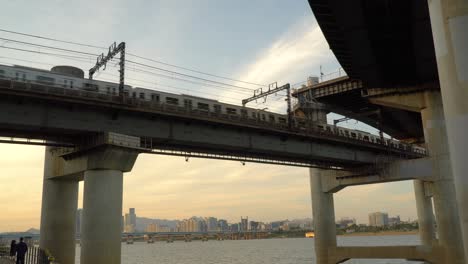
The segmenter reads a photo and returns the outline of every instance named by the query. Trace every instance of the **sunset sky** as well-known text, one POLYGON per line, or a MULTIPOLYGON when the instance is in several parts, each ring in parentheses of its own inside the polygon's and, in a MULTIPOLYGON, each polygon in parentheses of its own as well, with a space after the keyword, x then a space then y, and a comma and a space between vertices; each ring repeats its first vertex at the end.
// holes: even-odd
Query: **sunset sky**
MULTIPOLYGON (((306 0, 282 1, 278 0, 232 1, 198 0, 137 1, 18 1, 2 2, 0 29, 20 32, 103 47, 109 46, 113 41, 126 41, 129 53, 208 73, 261 84, 276 82, 293 84, 305 81, 309 75, 319 75, 321 65, 324 73, 335 72, 340 66, 327 44, 306 0)), ((172 219, 180 219, 195 216, 213 216, 237 222, 243 216, 262 221, 312 217, 308 169, 248 163, 244 166, 239 162, 195 159, 186 162, 184 158, 145 154, 139 156, 133 171, 124 175, 124 210, 135 206, 138 216, 172 219)), ((40 219, 44 147, 0 144, 0 161, 0 231, 21 231, 33 227, 38 228, 40 219)), ((336 218, 353 217, 361 223, 367 223, 368 212, 385 211, 392 215, 399 215, 405 220, 416 216, 412 182, 402 182, 348 188, 335 195, 336 218)), ((73 59, 12 50, 4 47, 27 49, 38 52, 58 52, 12 42, 11 39, 94 53, 106 52, 104 49, 79 46, 0 32, 0 64, 16 64, 48 69, 54 65, 74 65, 86 71, 94 65, 95 58, 73 59)), ((129 85, 194 95, 237 104, 250 94, 246 91, 178 81, 167 77, 144 74, 130 65, 127 69, 127 81, 129 85)), ((184 73, 253 89, 258 87, 243 83, 217 78, 143 60, 128 55, 128 59, 184 73)), ((272 111, 285 111, 282 97, 269 98, 266 104, 252 104, 251 107, 262 108, 267 107, 272 111)), ((117 81, 115 65, 109 65, 108 69, 97 74, 97 79, 117 81)), ((342 125, 367 129, 360 124, 350 122, 342 125)), ((80 184, 80 207, 82 189, 80 184)), ((329 114, 329 119, 337 117, 329 114)))

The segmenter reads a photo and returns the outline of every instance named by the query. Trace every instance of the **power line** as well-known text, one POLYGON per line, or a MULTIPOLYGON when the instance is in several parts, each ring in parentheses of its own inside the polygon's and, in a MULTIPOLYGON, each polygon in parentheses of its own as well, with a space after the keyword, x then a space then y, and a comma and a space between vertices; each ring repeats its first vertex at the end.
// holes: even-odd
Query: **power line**
POLYGON ((69 58, 80 59, 89 61, 89 58, 86 58, 77 56, 61 54, 46 52, 30 50, 17 48, 1 46, 0 47, 1 48, 20 51, 26 52, 40 54, 52 56, 56 56, 60 57, 69 58))
POLYGON ((153 66, 141 63, 136 62, 129 60, 128 60, 125 62, 131 63, 142 66, 158 70, 173 74, 180 75, 182 76, 200 80, 218 84, 226 86, 228 86, 243 89, 249 91, 253 91, 253 89, 248 88, 235 85, 228 84, 220 82, 207 79, 199 77, 189 75, 181 73, 179 73, 175 71, 168 70, 153 66))
POLYGON ((107 47, 103 47, 86 44, 76 42, 60 40, 58 39, 36 35, 24 33, 13 31, 2 29, 0 29, 0 32, 4 32, 12 34, 20 35, 24 36, 37 38, 47 40, 64 43, 76 45, 83 46, 100 49, 108 49, 107 47))
POLYGON ((43 48, 50 49, 58 50, 68 52, 81 54, 93 56, 99 56, 99 54, 95 54, 86 52, 79 51, 67 49, 51 46, 38 44, 27 42, 20 41, 11 39, 3 38, 0 37, 0 40, 2 40, 15 43, 26 45, 39 47, 43 48))
POLYGON ((189 71, 214 77, 232 81, 237 82, 239 82, 252 85, 264 87, 268 85, 265 84, 261 84, 250 82, 235 79, 227 77, 217 75, 203 72, 201 71, 195 70, 188 68, 179 66, 172 64, 147 58, 129 53, 127 54, 130 56, 153 62, 164 65, 189 71))
MULTIPOLYGON (((129 60, 127 60, 128 63, 132 63, 138 65, 154 69, 165 72, 182 76, 190 78, 218 84, 225 86, 228 86, 243 89, 248 91, 252 91, 252 89, 235 85, 229 84, 208 79, 199 77, 178 72, 161 68, 129 60)), ((0 38, 0 40, 3 40, 25 45, 35 46, 49 49, 53 49, 62 51, 82 54, 90 56, 99 56, 96 54, 68 49, 65 49, 57 47, 32 43, 4 38, 0 38)), ((10 47, 0 46, 3 47, 8 48, 10 47)), ((45 55, 47 53, 41 52, 45 55)), ((22 51, 26 51, 28 50, 24 50, 22 51)))
MULTIPOLYGON (((244 81, 236 79, 218 75, 213 74, 185 67, 179 66, 165 62, 157 60, 151 59, 145 57, 130 53, 126 54, 134 57, 141 59, 168 66, 192 72, 209 76, 227 80, 237 82, 258 86, 266 86, 268 85, 244 81)), ((4 32, 12 34, 20 35, 30 37, 42 39, 52 41, 69 44, 87 47, 99 49, 103 49, 107 50, 109 47, 105 47, 76 42, 71 41, 67 41, 54 38, 47 37, 31 34, 8 30, 4 29, 0 29, 0 32, 4 32)))

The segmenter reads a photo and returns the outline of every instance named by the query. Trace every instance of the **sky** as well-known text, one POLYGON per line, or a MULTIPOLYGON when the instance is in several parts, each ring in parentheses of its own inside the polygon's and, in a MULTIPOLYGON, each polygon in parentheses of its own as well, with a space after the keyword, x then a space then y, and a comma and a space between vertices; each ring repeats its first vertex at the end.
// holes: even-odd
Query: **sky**
MULTIPOLYGON (((0 14, 0 29, 26 33, 106 48, 113 42, 126 41, 127 53, 211 74, 258 84, 287 83, 300 85, 311 75, 319 76, 321 67, 324 73, 332 75, 341 67, 328 46, 306 0, 244 0, 232 1, 200 0, 126 1, 122 0, 80 1, 49 0, 39 1, 18 0, 2 3, 0 14)), ((123 208, 135 207, 138 216, 164 219, 181 219, 193 216, 213 216, 237 223, 243 215, 259 221, 267 221, 312 217, 308 169, 302 168, 248 163, 244 166, 239 162, 198 159, 192 158, 187 162, 181 157, 141 154, 132 171, 124 176, 123 208)), ((40 224, 44 147, 0 144, 0 231, 23 231, 32 227, 38 228, 40 224)), ((152 74, 144 73, 140 67, 127 62, 126 81, 129 85, 205 97, 235 104, 250 96, 259 86, 197 73, 127 55, 129 60, 236 86, 217 85, 193 78, 190 82, 178 80, 179 75, 153 69, 152 74)), ((362 223, 367 223, 369 212, 382 211, 408 219, 416 219, 416 214, 412 182, 403 182, 350 187, 334 195, 336 219, 351 217, 362 223)), ((21 41, 99 54, 107 50, 80 46, 0 32, 0 64, 15 64, 47 69, 55 65, 74 65, 86 71, 94 65, 97 56, 79 55, 17 43, 11 40, 21 41), (34 52, 17 51, 10 48, 28 49, 34 52), (37 54, 48 52, 56 55, 37 54)), ((284 96, 269 97, 266 103, 254 102, 249 106, 284 113, 284 96)), ((94 78, 118 82, 116 62, 109 64, 105 71, 98 72, 94 78)), ((376 131, 357 122, 349 121, 344 126, 376 131)), ((79 204, 81 208, 83 186, 81 182, 79 204)), ((338 116, 329 114, 330 121, 338 116)))

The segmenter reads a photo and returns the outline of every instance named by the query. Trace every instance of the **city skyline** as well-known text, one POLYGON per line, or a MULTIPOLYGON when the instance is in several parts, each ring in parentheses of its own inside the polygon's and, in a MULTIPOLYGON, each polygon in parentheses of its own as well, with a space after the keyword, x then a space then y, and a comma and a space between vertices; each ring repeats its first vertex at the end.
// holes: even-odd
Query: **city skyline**
MULTIPOLYGON (((157 1, 136 5, 121 1, 102 1, 90 4, 69 3, 61 5, 46 1, 25 5, 12 1, 4 3, 4 8, 12 11, 0 17, 0 24, 6 29, 106 47, 114 41, 126 41, 130 52, 174 64, 242 80, 268 84, 276 81, 280 84, 305 82, 310 75, 320 75, 320 67, 325 73, 336 71, 339 67, 314 18, 307 2, 261 1, 255 2, 239 1, 234 3, 205 1, 189 4, 176 1, 157 1), (258 13, 267 13, 276 19, 258 20, 258 13), (22 23, 25 15, 32 23, 22 23), (107 10, 104 15, 99 11, 102 7, 107 10), (249 5, 248 11, 239 7, 249 5)), ((137 207, 139 215, 147 217, 159 216, 164 219, 182 219, 197 215, 223 215, 229 221, 248 215, 264 222, 287 218, 307 218, 312 216, 308 169, 302 168, 249 163, 243 166, 240 162, 196 159, 155 155, 141 154, 131 172, 124 175, 123 208, 137 207)), ((3 169, 0 188, 0 231, 18 231, 39 226, 41 205, 44 155, 44 147, 0 144, 0 165, 3 169)), ((415 219, 416 213, 412 183, 408 181, 383 185, 371 185, 347 188, 335 195, 336 218, 353 215, 360 222, 366 222, 370 211, 384 210, 390 214, 415 219)), ((0 48, 0 64, 16 64, 47 69, 54 65, 73 65, 87 70, 95 63, 95 59, 88 61, 73 61, 0 48)), ((214 91, 206 86, 189 84, 141 75, 128 71, 129 85, 147 85, 155 90, 162 83, 188 89, 171 91, 207 97, 214 91), (132 78, 141 79, 146 83, 131 81, 132 78)), ((217 96, 211 98, 238 104, 248 95, 232 90, 214 90, 217 96)), ((272 111, 285 111, 282 98, 273 98, 265 104, 251 105, 256 108, 268 107, 272 111)), ((110 68, 96 75, 96 79, 117 79, 106 74, 116 74, 115 69, 110 68)), ((28 41, 33 40, 2 32, 2 37, 28 41)), ((42 44, 74 49, 78 47, 43 41, 42 44)), ((364 126, 350 122, 342 125, 366 130, 364 126)), ((80 183, 79 206, 82 207, 82 183, 80 183)), ((85 51, 96 53, 103 50, 81 48, 85 51)), ((329 114, 329 119, 337 118, 329 114)), ((13 47, 12 43, 4 44, 13 47)))

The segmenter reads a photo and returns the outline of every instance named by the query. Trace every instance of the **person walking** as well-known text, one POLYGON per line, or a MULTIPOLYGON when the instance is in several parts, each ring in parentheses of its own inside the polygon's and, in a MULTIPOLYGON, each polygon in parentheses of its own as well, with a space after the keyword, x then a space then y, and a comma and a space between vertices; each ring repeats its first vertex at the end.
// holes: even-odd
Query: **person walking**
POLYGON ((16 254, 16 240, 12 240, 11 242, 10 249, 10 257, 14 258, 16 254))
POLYGON ((25 264, 25 256, 28 249, 28 247, 26 243, 22 241, 24 240, 22 236, 20 239, 20 241, 16 246, 16 251, 17 255, 16 264, 25 264))

